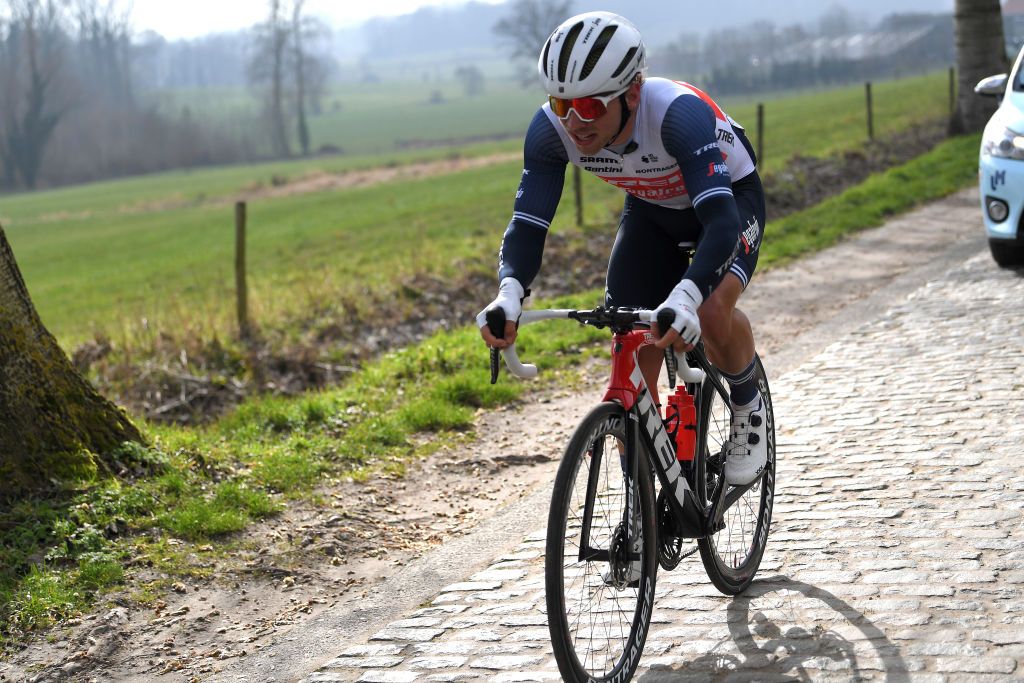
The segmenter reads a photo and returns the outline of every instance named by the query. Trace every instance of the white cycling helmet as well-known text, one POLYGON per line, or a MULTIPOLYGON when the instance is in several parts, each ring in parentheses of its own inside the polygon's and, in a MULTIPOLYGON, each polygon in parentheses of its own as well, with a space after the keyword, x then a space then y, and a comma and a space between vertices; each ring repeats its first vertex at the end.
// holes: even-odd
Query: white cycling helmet
POLYGON ((560 98, 573 98, 618 92, 626 88, 634 77, 645 69, 645 48, 639 31, 630 21, 621 16, 606 11, 595 11, 577 15, 563 22, 550 36, 543 47, 538 63, 539 73, 547 93, 560 98))

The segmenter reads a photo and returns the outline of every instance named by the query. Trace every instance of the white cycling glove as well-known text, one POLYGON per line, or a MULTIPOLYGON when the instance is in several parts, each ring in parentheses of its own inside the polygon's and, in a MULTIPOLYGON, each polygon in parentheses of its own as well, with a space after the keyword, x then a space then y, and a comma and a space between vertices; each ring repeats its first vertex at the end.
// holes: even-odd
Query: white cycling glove
MULTIPOLYGON (((675 317, 671 327, 679 333, 681 339, 688 344, 695 344, 700 338, 701 330, 697 310, 703 301, 703 297, 695 283, 687 279, 683 279, 671 292, 667 298, 655 311, 659 312, 664 309, 673 310, 675 317)), ((663 335, 668 330, 662 330, 663 335)))
POLYGON ((522 311, 522 302, 525 297, 524 289, 519 281, 511 277, 506 277, 500 282, 498 295, 495 300, 486 306, 476 317, 478 327, 482 328, 487 325, 486 313, 490 308, 499 307, 505 311, 506 321, 518 321, 522 311))

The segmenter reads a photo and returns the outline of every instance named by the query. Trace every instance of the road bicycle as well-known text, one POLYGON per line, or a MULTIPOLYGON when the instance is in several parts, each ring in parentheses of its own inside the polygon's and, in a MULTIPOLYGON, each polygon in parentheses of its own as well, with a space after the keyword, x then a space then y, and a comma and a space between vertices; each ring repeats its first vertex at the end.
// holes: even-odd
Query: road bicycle
MULTIPOLYGON (((740 593, 753 581, 767 542, 773 505, 775 470, 774 418, 767 378, 758 360, 758 387, 766 408, 768 459, 763 474, 748 486, 728 486, 723 473, 731 421, 730 395, 722 375, 709 361, 700 343, 678 360, 671 348, 665 352, 670 388, 674 388, 677 375, 682 382, 676 393, 693 399, 695 425, 674 425, 676 429, 695 428, 693 446, 679 450, 654 401, 637 364, 637 350, 656 341, 650 328, 652 311, 599 307, 592 310, 535 310, 523 312, 519 325, 550 319, 569 319, 613 332, 611 377, 603 401, 590 410, 577 427, 563 455, 554 483, 548 521, 545 563, 546 602, 551 642, 561 675, 565 681, 630 681, 638 665, 651 624, 658 566, 672 571, 683 558, 699 551, 707 575, 718 590, 730 596, 740 593), (695 538, 697 547, 683 550, 695 538)), ((536 366, 522 364, 513 345, 501 351, 510 372, 525 379, 537 376, 536 366)), ((488 311, 488 326, 500 338, 504 329, 503 310, 488 311)), ((497 350, 491 350, 492 382, 496 380, 499 364, 497 350)), ((660 329, 668 329, 672 312, 658 321, 660 329)))

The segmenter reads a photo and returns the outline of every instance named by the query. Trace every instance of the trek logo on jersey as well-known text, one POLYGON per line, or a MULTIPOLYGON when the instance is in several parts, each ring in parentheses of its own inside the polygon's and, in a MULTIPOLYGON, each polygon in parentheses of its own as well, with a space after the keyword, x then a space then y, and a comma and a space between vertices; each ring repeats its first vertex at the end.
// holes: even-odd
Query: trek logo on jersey
POLYGON ((719 148, 718 142, 712 142, 694 151, 694 156, 700 156, 706 152, 715 149, 719 148))
POLYGON ((757 250, 759 242, 760 227, 756 216, 752 222, 747 221, 747 228, 741 233, 741 240, 744 246, 745 253, 749 254, 753 251, 757 250))
POLYGON ((729 175, 729 171, 728 167, 726 163, 721 163, 717 164, 712 162, 713 163, 709 163, 707 176, 709 177, 715 175, 729 175))
POLYGON ((723 129, 719 129, 717 132, 717 140, 725 142, 730 145, 733 145, 735 141, 735 137, 733 133, 723 129))

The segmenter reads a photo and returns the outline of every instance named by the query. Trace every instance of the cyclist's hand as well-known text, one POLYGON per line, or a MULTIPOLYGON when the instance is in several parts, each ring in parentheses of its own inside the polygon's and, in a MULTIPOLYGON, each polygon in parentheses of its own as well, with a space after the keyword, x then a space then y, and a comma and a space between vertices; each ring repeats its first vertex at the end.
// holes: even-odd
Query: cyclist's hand
MULTIPOLYGON (((685 278, 674 288, 665 301, 655 311, 671 311, 674 316, 670 328, 665 331, 656 344, 657 348, 665 349, 679 340, 683 343, 683 350, 688 350, 693 347, 700 338, 701 330, 697 309, 703 301, 703 297, 695 283, 685 278)), ((656 331, 661 333, 660 328, 656 331)))
POLYGON ((514 343, 517 332, 516 325, 522 311, 522 302, 525 297, 525 293, 521 284, 515 279, 511 277, 505 277, 500 283, 498 296, 476 316, 476 320, 481 332, 482 337, 487 345, 492 348, 504 348, 514 343), (494 308, 499 308, 503 310, 505 320, 503 337, 497 337, 489 328, 487 322, 487 311, 494 308))

